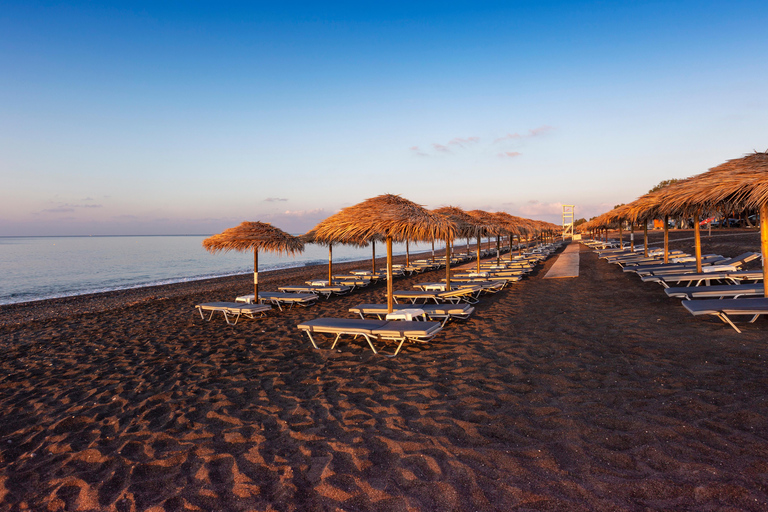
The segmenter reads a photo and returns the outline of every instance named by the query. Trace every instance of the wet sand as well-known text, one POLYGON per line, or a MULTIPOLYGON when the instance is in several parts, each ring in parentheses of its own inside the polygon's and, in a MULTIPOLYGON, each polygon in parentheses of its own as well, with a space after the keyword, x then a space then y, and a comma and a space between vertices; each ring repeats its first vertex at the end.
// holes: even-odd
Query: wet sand
MULTIPOLYGON (((766 370, 768 320, 762 318, 739 334, 720 321, 693 317, 656 285, 642 283, 581 246, 579 278, 542 280, 554 257, 540 266, 534 275, 482 301, 470 321, 450 323, 431 344, 407 345, 394 360, 374 355, 359 341, 344 340, 335 351, 314 350, 295 328, 299 322, 321 316, 353 316, 346 311, 355 304, 384 301, 384 283, 307 308, 272 313, 268 318, 227 326, 221 318, 203 322, 192 307, 198 302, 231 299, 250 290, 247 276, 52 303, 0 308, 0 404, 5 417, 0 422, 0 510, 432 510, 768 510, 768 374, 766 370)), ((324 266, 265 274, 264 289, 323 275, 324 266)), ((442 277, 439 272, 398 279, 396 290, 442 277)), ((753 243, 722 239, 731 257, 753 243)))

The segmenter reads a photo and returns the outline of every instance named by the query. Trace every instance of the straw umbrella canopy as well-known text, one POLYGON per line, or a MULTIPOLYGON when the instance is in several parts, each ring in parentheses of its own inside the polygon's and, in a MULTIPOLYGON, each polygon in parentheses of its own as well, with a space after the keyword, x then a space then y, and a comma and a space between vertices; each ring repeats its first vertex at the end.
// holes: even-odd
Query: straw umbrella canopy
MULTIPOLYGON (((451 206, 445 206, 433 210, 433 212, 448 219, 449 222, 453 224, 455 236, 466 237, 475 235, 475 219, 459 207, 451 206)), ((446 290, 450 289, 450 270, 451 252, 453 241, 453 236, 449 239, 446 239, 446 290)))
MULTIPOLYGON (((629 214, 630 206, 627 204, 623 204, 606 213, 605 215, 608 222, 612 224, 615 223, 618 225, 619 235, 619 240, 620 244, 623 244, 623 238, 622 234, 623 230, 623 222, 629 220, 630 222, 632 233, 634 233, 634 223, 630 219, 630 212, 629 214)), ((631 242, 633 251, 634 248, 634 239, 632 236, 631 242)))
POLYGON ((481 237, 486 236, 491 236, 499 234, 502 232, 501 226, 496 218, 488 212, 481 210, 472 210, 467 213, 475 219, 475 223, 476 231, 475 235, 477 238, 477 272, 480 273, 481 243, 481 237))
POLYGON ((518 235, 527 230, 521 218, 512 215, 505 212, 497 212, 492 214, 497 220, 502 230, 506 231, 509 237, 510 247, 510 257, 512 253, 512 239, 513 235, 518 235))
POLYGON ((392 264, 392 242, 410 240, 428 241, 435 238, 444 239, 452 237, 454 233, 454 227, 447 219, 429 211, 421 206, 398 195, 384 194, 343 209, 330 217, 317 228, 317 236, 330 239, 369 239, 378 235, 385 237, 387 248, 387 287, 388 313, 393 311, 392 264))
MULTIPOLYGON (((666 205, 669 209, 700 212, 716 209, 719 205, 735 209, 758 209, 760 218, 761 246, 763 266, 764 283, 768 283, 768 152, 756 152, 737 159, 732 159, 701 174, 677 183, 668 193, 666 205)), ((768 298, 768 284, 764 295, 768 298)), ((698 228, 698 221, 694 224, 698 228)))
POLYGON ((315 243, 313 244, 328 246, 328 282, 331 286, 333 279, 332 277, 333 273, 333 245, 336 244, 350 245, 361 248, 368 245, 368 241, 360 239, 343 239, 333 240, 331 239, 318 237, 317 232, 317 226, 300 237, 305 243, 315 243))
POLYGON ((693 178, 688 178, 646 194, 631 203, 628 208, 630 220, 636 222, 640 220, 646 222, 651 219, 663 217, 664 240, 664 263, 668 263, 669 255, 669 216, 679 214, 694 215, 695 245, 697 256, 697 269, 700 270, 701 260, 700 256, 701 252, 698 219, 701 213, 699 206, 691 203, 682 205, 675 205, 672 200, 679 192, 682 187, 688 187, 693 178))
POLYGON ((304 242, 299 238, 289 234, 282 230, 268 223, 260 222, 250 222, 246 221, 235 227, 227 229, 221 233, 212 236, 203 240, 203 247, 212 253, 227 252, 231 250, 242 251, 253 251, 254 257, 254 301, 258 303, 258 251, 265 251, 279 254, 293 255, 304 251, 304 242))

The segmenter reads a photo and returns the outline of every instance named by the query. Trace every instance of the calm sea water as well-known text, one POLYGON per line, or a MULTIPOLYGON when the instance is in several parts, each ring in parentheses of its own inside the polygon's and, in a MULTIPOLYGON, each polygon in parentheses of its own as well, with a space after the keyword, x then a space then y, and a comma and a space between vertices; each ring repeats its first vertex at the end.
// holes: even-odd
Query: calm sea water
MULTIPOLYGON (((202 244, 205 236, 94 236, 90 237, 0 237, 0 304, 5 304, 132 288, 197 280, 253 272, 253 254, 236 252, 212 254, 203 249, 202 244)), ((295 257, 259 253, 259 271, 326 263, 329 251, 323 246, 307 245, 305 252, 295 257)), ((333 258, 335 262, 370 259, 371 248, 355 248, 343 246, 333 246, 333 258)), ((431 244, 410 244, 411 252, 431 250, 431 244)), ((392 251, 396 254, 405 254, 405 245, 396 244, 392 251)), ((383 256, 385 252, 384 244, 376 244, 377 257, 383 256)))

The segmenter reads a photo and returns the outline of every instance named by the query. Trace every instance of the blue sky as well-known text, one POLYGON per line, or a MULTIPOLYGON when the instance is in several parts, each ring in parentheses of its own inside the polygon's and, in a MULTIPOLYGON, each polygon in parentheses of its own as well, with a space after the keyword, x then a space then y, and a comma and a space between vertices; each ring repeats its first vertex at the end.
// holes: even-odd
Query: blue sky
POLYGON ((729 159, 768 148, 768 30, 768 5, 764 2, 517 2, 325 3, 279 2, 24 2, 0 3, 0 235, 149 234, 215 233, 245 220, 265 220, 291 232, 303 232, 338 209, 382 193, 395 193, 431 208, 448 204, 510 213, 559 223, 561 204, 575 204, 577 217, 591 217, 643 194, 661 180, 695 175, 729 159))

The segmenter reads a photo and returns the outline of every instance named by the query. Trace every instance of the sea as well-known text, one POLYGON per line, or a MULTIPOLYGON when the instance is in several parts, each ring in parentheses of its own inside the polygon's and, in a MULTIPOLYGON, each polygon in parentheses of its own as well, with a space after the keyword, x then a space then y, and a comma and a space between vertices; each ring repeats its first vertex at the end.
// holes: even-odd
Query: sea
MULTIPOLYGON (((202 242, 208 235, 181 235, 177 236, 89 236, 45 237, 0 237, 0 305, 191 281, 249 273, 253 271, 253 253, 234 252, 211 254, 202 247, 202 242)), ((259 271, 328 263, 328 248, 310 243, 303 253, 294 256, 280 256, 266 252, 259 252, 259 271)), ((371 259, 371 247, 333 246, 333 262, 340 262, 371 259)), ((431 252, 431 243, 409 243, 410 253, 431 252)), ((393 255, 406 254, 405 244, 393 244, 393 255)), ((380 243, 376 245, 376 257, 386 255, 384 244, 380 243)), ((443 247, 436 242, 436 249, 443 247)))

